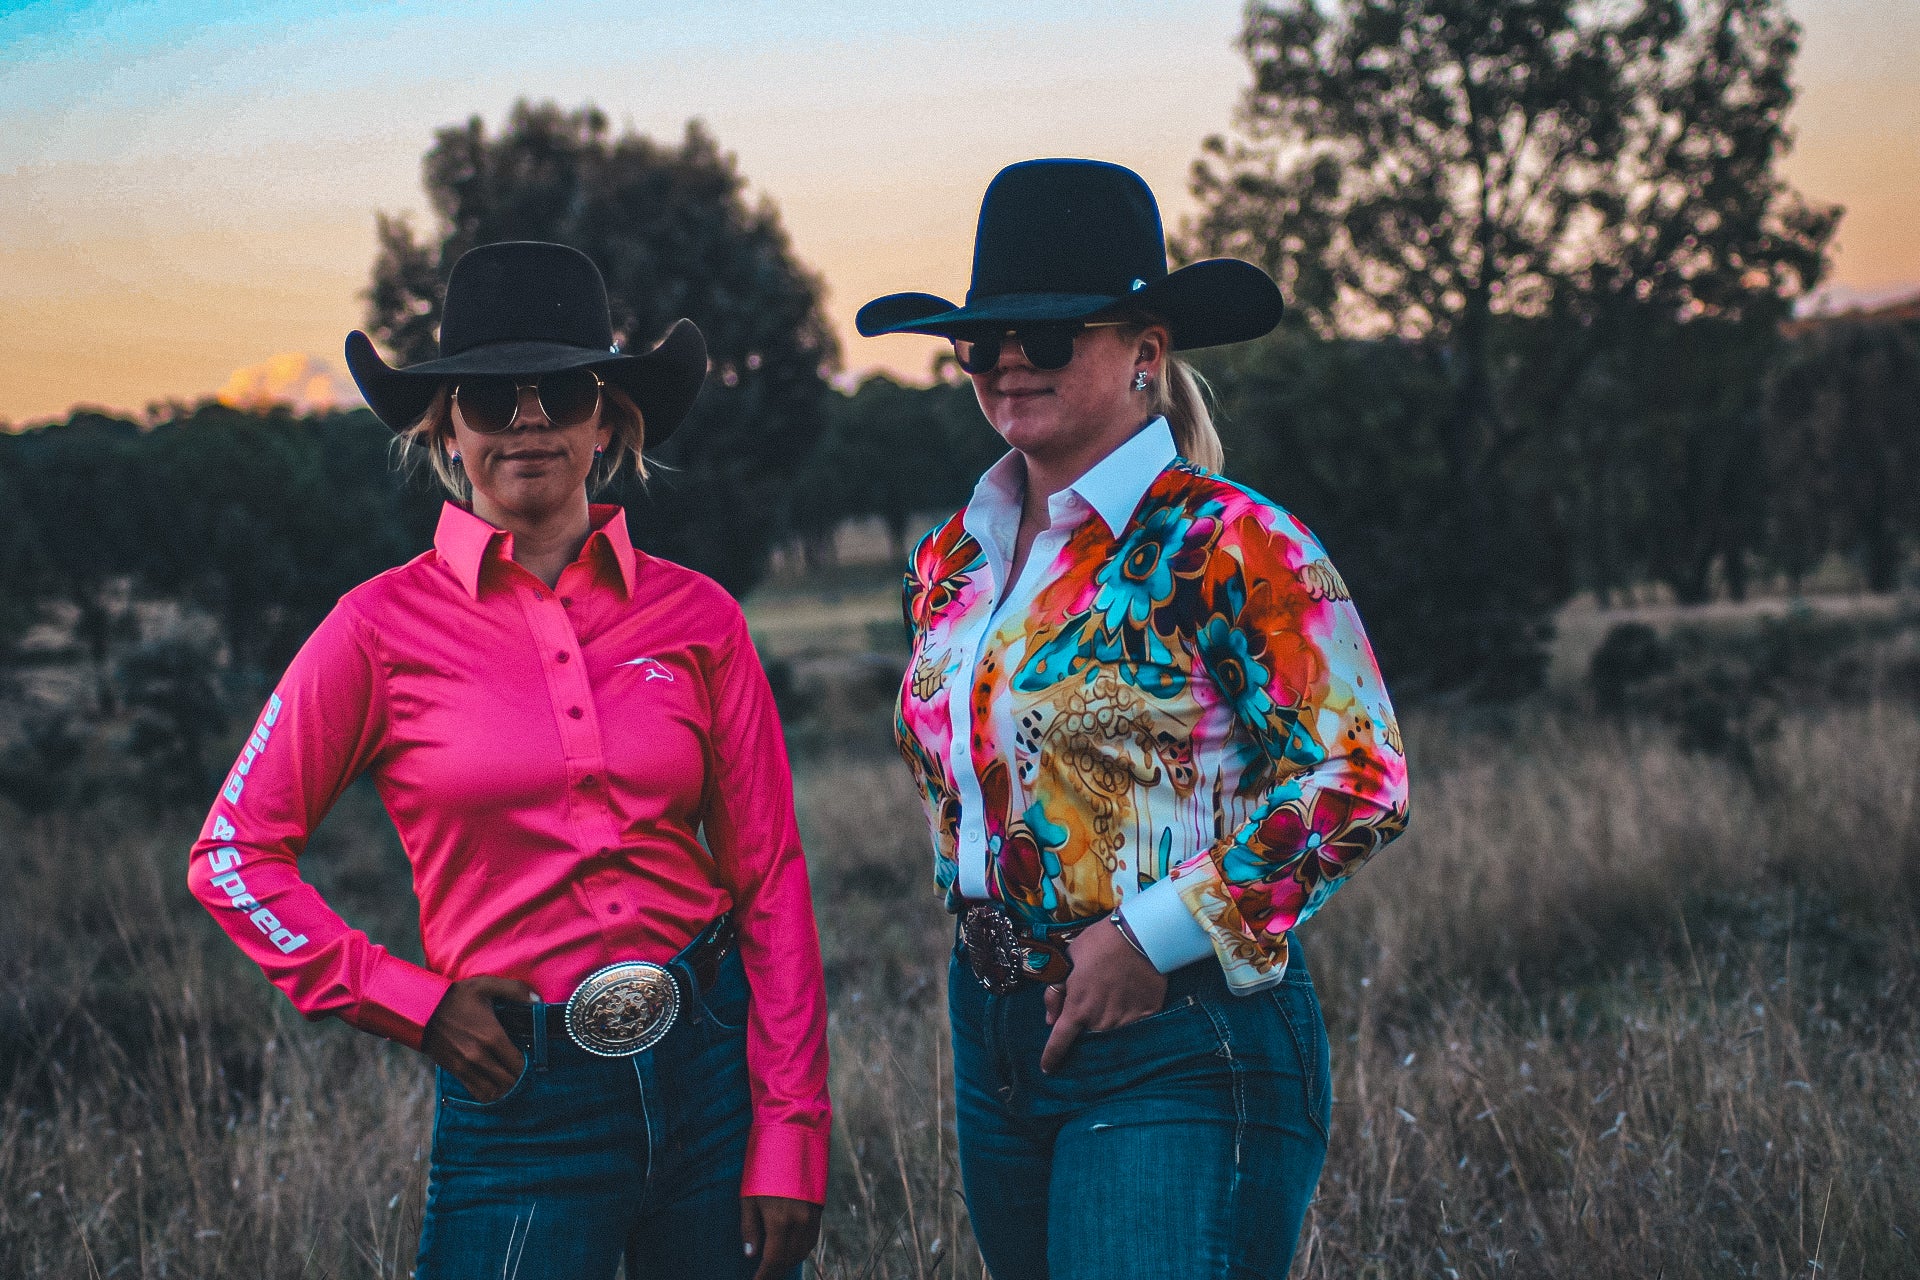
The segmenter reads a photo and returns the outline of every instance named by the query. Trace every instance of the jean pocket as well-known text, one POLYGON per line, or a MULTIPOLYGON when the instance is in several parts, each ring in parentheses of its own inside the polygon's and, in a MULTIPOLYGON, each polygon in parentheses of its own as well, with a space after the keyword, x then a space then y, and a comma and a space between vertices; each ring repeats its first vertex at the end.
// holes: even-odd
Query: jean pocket
POLYGON ((1330 1050, 1323 1018, 1310 982, 1285 981, 1267 990, 1267 995, 1279 1012, 1298 1056, 1308 1116, 1324 1139, 1328 1137, 1331 1119, 1330 1050))
POLYGON ((1081 1030, 1080 1038, 1086 1040, 1104 1040, 1124 1036, 1131 1032, 1144 1033, 1157 1029, 1157 1024, 1174 1019, 1176 1015, 1191 1011, 1197 1004, 1196 998, 1191 994, 1177 997, 1155 1012, 1113 1028, 1098 1031, 1090 1029, 1081 1030))
POLYGON ((530 1055, 523 1051, 523 1062, 519 1073, 511 1086, 500 1096, 489 1101, 483 1101, 475 1097, 453 1073, 436 1065, 439 1092, 441 1099, 449 1105, 461 1110, 482 1112, 500 1109, 520 1096, 526 1091, 534 1074, 530 1055))
POLYGON ((739 954, 736 950, 723 959, 711 987, 700 990, 698 998, 699 1012, 702 1019, 718 1030, 727 1033, 738 1033, 744 1030, 750 1005, 751 995, 739 954))

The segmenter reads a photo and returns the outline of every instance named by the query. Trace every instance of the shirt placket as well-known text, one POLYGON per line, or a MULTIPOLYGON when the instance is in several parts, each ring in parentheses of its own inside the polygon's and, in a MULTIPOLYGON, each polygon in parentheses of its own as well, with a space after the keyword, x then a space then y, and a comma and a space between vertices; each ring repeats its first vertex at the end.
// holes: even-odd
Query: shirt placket
MULTIPOLYGON (((967 613, 954 643, 962 664, 956 674, 965 676, 964 681, 948 680, 950 736, 949 768, 962 811, 956 856, 958 889, 963 898, 982 901, 989 897, 989 857, 984 824, 984 796, 972 753, 974 696, 982 647, 1003 621, 1027 612, 1046 577, 1045 572, 1086 513, 1079 499, 1070 491, 1051 500, 1051 524, 1037 535, 1018 580, 1007 585, 1005 599, 999 597, 1002 557, 989 556, 990 571, 994 573, 994 590, 980 593, 967 613)), ((989 692, 989 706, 1012 695, 1005 683, 1009 673, 1000 671, 1000 684, 989 692)), ((1017 811, 1023 806, 1022 783, 1009 770, 1009 794, 1017 811)))
POLYGON ((988 897, 983 793, 973 762, 971 747, 971 704, 981 648, 989 632, 994 603, 989 593, 981 593, 961 620, 952 642, 959 666, 947 682, 950 729, 948 766, 960 803, 961 818, 956 853, 959 891, 964 898, 982 901, 988 897))
POLYGON ((588 570, 571 564, 563 574, 558 593, 526 574, 518 589, 523 612, 539 649, 549 697, 562 746, 566 778, 566 814, 576 850, 598 864, 577 877, 577 885, 611 955, 632 913, 621 880, 611 860, 620 840, 613 813, 598 708, 582 646, 570 612, 574 599, 592 588, 575 578, 588 570))

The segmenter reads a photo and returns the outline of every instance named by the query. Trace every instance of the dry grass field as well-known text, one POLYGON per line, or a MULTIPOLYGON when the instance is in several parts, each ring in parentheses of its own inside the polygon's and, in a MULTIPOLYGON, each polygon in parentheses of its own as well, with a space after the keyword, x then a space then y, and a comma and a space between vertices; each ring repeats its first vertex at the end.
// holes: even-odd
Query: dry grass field
MULTIPOLYGON (((1332 1026, 1338 1103, 1332 1153, 1295 1270, 1301 1276, 1880 1277, 1920 1274, 1920 958, 1915 908, 1920 905, 1920 715, 1882 704, 1790 717, 1751 769, 1677 751, 1662 734, 1540 714, 1412 720, 1416 823, 1303 931, 1332 1026)), ((4 1116, 0 1121, 0 1275, 63 1277, 405 1277, 413 1254, 432 1101, 426 1071, 410 1053, 295 1016, 185 899, 180 870, 191 818, 161 823, 110 810, 5 822, 0 951, 4 1116)), ((902 771, 884 758, 803 761, 800 786, 830 971, 837 1130, 831 1204, 817 1274, 832 1277, 978 1276, 956 1185, 941 1004, 947 922, 927 891, 924 841, 902 771)), ((359 923, 406 946, 411 905, 390 892, 400 857, 371 795, 356 789, 314 841, 311 872, 359 923)))

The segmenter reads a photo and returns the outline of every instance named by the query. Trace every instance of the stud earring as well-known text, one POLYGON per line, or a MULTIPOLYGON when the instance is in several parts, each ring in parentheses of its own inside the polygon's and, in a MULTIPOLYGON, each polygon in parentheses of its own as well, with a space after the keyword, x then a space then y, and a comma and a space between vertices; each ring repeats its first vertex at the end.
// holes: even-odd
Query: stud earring
POLYGON ((462 462, 462 454, 457 450, 449 450, 449 460, 456 464, 462 462))
POLYGON ((603 457, 605 450, 605 446, 596 445, 593 450, 593 456, 596 458, 603 457))
POLYGON ((1135 391, 1143 391, 1147 389, 1150 381, 1149 373, 1143 371, 1138 371, 1133 379, 1132 388, 1135 391))

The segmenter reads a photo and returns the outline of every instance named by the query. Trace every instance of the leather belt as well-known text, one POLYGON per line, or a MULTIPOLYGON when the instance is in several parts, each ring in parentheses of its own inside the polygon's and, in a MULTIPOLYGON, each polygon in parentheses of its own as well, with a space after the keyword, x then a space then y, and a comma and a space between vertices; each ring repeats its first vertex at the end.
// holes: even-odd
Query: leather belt
POLYGON ((1048 930, 1045 937, 1038 936, 996 904, 976 904, 967 907, 960 916, 959 941, 973 975, 992 994, 1005 996, 1019 989, 1023 981, 1048 985, 1064 981, 1072 967, 1066 944, 1096 920, 1048 930))
POLYGON ((498 1002, 493 1006, 504 1030, 526 1049, 534 1039, 534 1017, 542 1018, 547 1040, 565 1040, 590 1053, 605 1057, 629 1057, 656 1045, 674 1027, 682 1006, 713 986, 720 966, 737 937, 729 917, 721 917, 667 966, 641 960, 614 963, 589 974, 563 1004, 530 1005, 498 1002), (690 973, 693 987, 686 989, 690 973))

